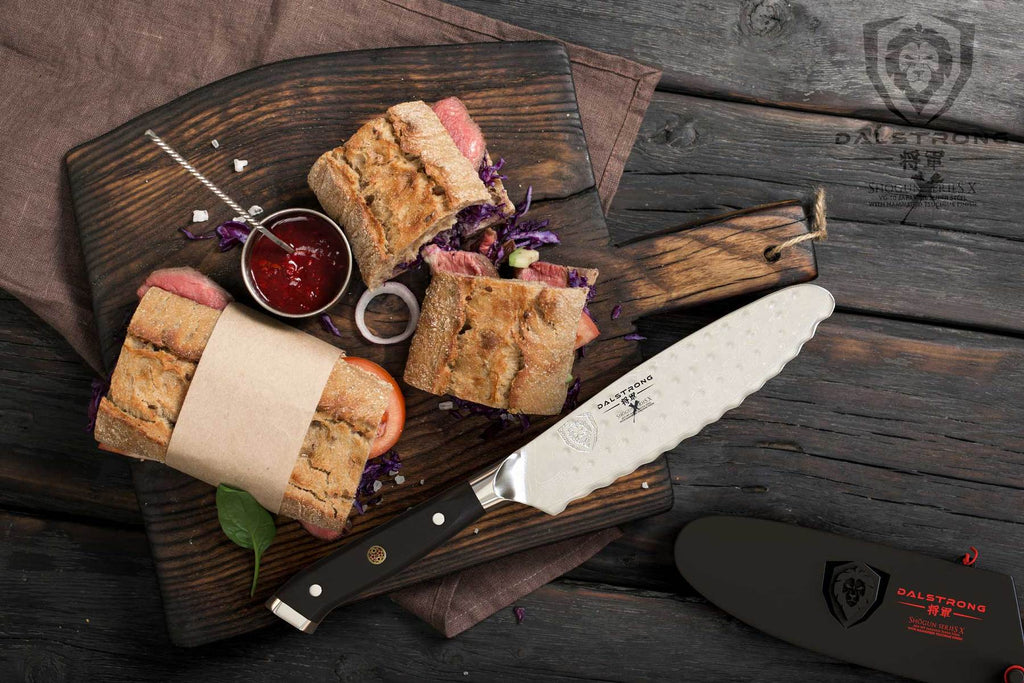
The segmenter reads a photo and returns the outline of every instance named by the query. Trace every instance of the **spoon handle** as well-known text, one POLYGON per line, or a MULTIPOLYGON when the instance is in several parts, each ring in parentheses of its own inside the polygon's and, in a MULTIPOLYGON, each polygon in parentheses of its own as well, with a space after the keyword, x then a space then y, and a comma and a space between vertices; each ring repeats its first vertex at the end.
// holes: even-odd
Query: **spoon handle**
POLYGON ((294 253, 294 248, 273 234, 263 226, 260 220, 252 216, 211 181, 209 180, 152 130, 145 130, 146 135, 159 147, 231 208, 244 220, 248 222, 274 243, 288 253, 294 253))

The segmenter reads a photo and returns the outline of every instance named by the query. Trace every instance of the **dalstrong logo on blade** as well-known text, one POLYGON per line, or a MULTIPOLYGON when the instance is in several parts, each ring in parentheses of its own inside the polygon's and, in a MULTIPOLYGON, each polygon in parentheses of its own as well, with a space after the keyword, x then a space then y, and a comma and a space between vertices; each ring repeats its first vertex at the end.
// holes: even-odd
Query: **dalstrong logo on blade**
POLYGON ((566 445, 576 451, 585 452, 591 451, 597 440, 597 424, 590 413, 584 413, 571 419, 558 427, 557 433, 566 445))
POLYGON ((911 125, 926 125, 946 112, 959 94, 971 73, 973 59, 974 25, 938 16, 914 20, 901 16, 864 24, 864 44, 867 73, 872 83, 889 110, 911 125))
POLYGON ((888 579, 887 575, 861 562, 827 562, 823 590, 830 613, 844 628, 849 628, 867 619, 881 601, 888 579))

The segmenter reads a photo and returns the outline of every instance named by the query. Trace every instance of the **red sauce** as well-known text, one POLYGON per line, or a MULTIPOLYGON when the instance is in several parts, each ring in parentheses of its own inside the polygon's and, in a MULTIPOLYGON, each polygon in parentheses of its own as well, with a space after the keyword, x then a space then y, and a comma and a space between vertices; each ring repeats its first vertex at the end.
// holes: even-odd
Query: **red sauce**
POLYGON ((265 226, 274 234, 294 247, 294 253, 289 254, 258 233, 253 233, 256 242, 251 251, 249 267, 257 291, 272 307, 284 313, 301 315, 322 308, 334 298, 345 284, 349 260, 347 248, 336 228, 321 218, 311 214, 297 213, 283 215, 265 226))

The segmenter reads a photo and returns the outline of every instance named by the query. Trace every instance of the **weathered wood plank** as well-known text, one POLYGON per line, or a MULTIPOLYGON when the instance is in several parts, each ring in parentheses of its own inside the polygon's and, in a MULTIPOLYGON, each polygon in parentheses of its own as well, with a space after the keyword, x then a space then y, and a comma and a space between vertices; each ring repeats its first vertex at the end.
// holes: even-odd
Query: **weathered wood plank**
MULTIPOLYGON (((937 129, 1006 131, 1018 140, 1024 138, 1024 119, 1019 115, 1024 103, 1020 89, 1007 87, 1024 69, 1017 44, 1024 17, 1015 3, 990 3, 974 0, 947 7, 923 0, 907 0, 896 6, 882 0, 852 3, 841 0, 796 3, 785 0, 733 0, 729 2, 702 2, 632 3, 625 0, 597 0, 582 4, 573 0, 514 0, 498 3, 481 0, 453 0, 454 4, 572 42, 658 66, 664 73, 660 87, 722 99, 734 99, 831 114, 854 115, 880 121, 901 122, 885 105, 868 78, 864 49, 864 23, 899 16, 933 23, 936 13, 976 25, 972 75, 947 113, 929 125, 937 129)), ((947 25, 943 30, 956 53, 955 33, 947 25)))
POLYGON ((67 343, 22 304, 5 293, 0 295, 0 375, 0 506, 82 515, 131 524, 141 524, 135 494, 131 487, 128 461, 97 451, 92 436, 85 430, 92 374, 67 343))
POLYGON ((166 641, 155 578, 143 533, 0 513, 0 624, 0 680, 68 680, 209 681, 236 680, 503 680, 547 681, 574 678, 626 681, 648 679, 702 681, 761 679, 769 671, 773 681, 889 681, 893 678, 787 646, 738 622, 698 599, 682 599, 673 594, 611 589, 562 582, 545 586, 519 603, 527 609, 524 622, 518 625, 510 610, 502 610, 454 640, 445 639, 386 599, 376 599, 336 612, 310 637, 284 625, 189 652, 188 658, 166 641))
MULTIPOLYGON (((248 301, 235 253, 218 253, 210 243, 189 243, 174 229, 209 193, 141 136, 140 130, 155 129, 202 165, 225 160, 244 148, 249 159, 263 161, 225 181, 226 192, 282 205, 318 206, 305 180, 311 161, 355 131, 365 120, 396 102, 458 94, 479 119, 495 154, 509 154, 512 196, 520 201, 528 184, 537 188, 538 207, 529 216, 554 219, 563 243, 550 257, 573 265, 598 267, 602 272, 601 291, 588 305, 606 332, 572 371, 586 383, 585 397, 631 368, 640 348, 628 337, 633 318, 609 319, 613 302, 630 298, 629 261, 607 258, 612 253, 577 108, 569 61, 562 46, 548 42, 427 47, 326 54, 285 61, 240 73, 183 96, 67 153, 66 166, 106 364, 113 366, 126 313, 135 307, 137 284, 155 267, 192 266, 213 277, 244 303, 248 301), (231 148, 212 150, 206 142, 230 132, 231 148)), ((211 487, 152 462, 133 466, 133 478, 157 565, 171 636, 177 644, 194 645, 252 630, 274 619, 262 606, 273 586, 353 538, 499 459, 555 420, 537 418, 524 435, 514 428, 483 443, 481 419, 454 424, 450 415, 437 409, 438 397, 405 386, 407 427, 397 445, 409 485, 388 487, 379 505, 351 518, 351 534, 333 544, 318 543, 294 522, 282 521, 282 528, 262 567, 268 587, 249 597, 250 556, 221 534, 211 487)), ((531 547, 659 512, 672 505, 667 468, 659 461, 576 503, 556 519, 527 508, 509 506, 481 521, 478 534, 471 528, 389 581, 372 587, 373 595, 531 547)), ((382 349, 356 336, 351 310, 364 288, 358 282, 331 312, 340 328, 347 329, 346 353, 378 360, 400 378, 409 341, 382 349)), ((422 294, 428 277, 422 268, 401 278, 422 294)), ((315 318, 298 322, 298 327, 334 341, 315 318)), ((211 210, 211 226, 232 215, 211 210)))
MULTIPOLYGON (((671 453, 669 457, 676 499, 670 513, 629 525, 626 535, 571 576, 596 581, 612 575, 625 584, 665 590, 678 582, 672 567, 671 543, 682 524, 706 514, 744 514, 788 521, 954 560, 972 544, 981 550, 984 567, 1020 576, 1024 569, 1019 549, 1024 545, 1024 439, 1018 429, 1024 418, 1024 341, 989 334, 840 314, 825 322, 797 359, 753 397, 671 453)), ((707 318, 672 313, 640 328, 650 338, 644 352, 653 354, 701 325, 707 318)))
POLYGON ((634 298, 623 304, 623 310, 629 318, 684 307, 700 305, 757 290, 778 288, 814 279, 818 274, 813 246, 806 242, 795 245, 772 258, 769 250, 790 239, 808 235, 811 230, 805 209, 799 200, 789 200, 736 211, 683 228, 673 225, 648 237, 622 244, 616 251, 618 257, 632 262, 632 267, 626 267, 627 277, 643 278, 651 284, 635 293, 634 298))
MULTIPOLYGON (((960 179, 977 184, 977 206, 918 206, 904 225, 905 207, 872 207, 872 188, 887 183, 906 183, 912 171, 901 169, 898 146, 881 145, 874 151, 834 145, 835 130, 857 131, 865 122, 659 93, 647 116, 608 219, 613 242, 723 210, 792 197, 820 184, 827 189, 830 239, 817 246, 822 285, 831 289, 843 308, 1020 333, 1024 328, 1019 302, 1024 299, 1024 280, 1016 276, 1024 266, 1024 250, 1018 218, 1024 211, 1024 179, 1014 170, 1024 166, 1024 144, 989 144, 983 152, 987 159, 960 159, 950 150, 944 158, 960 179)), ((916 129, 888 126, 891 133, 911 134, 916 129)))

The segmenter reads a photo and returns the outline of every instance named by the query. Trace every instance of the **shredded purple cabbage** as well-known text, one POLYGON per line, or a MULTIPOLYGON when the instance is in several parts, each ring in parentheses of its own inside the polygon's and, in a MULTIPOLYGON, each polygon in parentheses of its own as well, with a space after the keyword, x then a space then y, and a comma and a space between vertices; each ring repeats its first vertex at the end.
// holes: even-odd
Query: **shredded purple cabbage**
POLYGON ((183 227, 178 229, 185 235, 188 240, 196 241, 201 240, 212 239, 217 236, 214 231, 207 233, 201 233, 197 234, 183 227))
POLYGON ((611 312, 611 320, 615 320, 620 317, 622 310, 621 304, 616 304, 613 308, 611 312))
POLYGON ((242 222, 231 220, 221 224, 214 230, 219 237, 218 248, 223 252, 232 248, 245 242, 250 232, 251 228, 242 222))
POLYGON ((383 498, 379 491, 374 491, 374 484, 387 476, 395 476, 401 469, 402 465, 400 457, 397 451, 391 449, 382 455, 367 461, 357 491, 353 506, 360 514, 364 514, 366 506, 379 504, 383 498))
POLYGON ((230 220, 218 225, 212 232, 196 234, 185 228, 178 228, 188 240, 202 240, 219 238, 218 247, 220 251, 224 252, 236 246, 244 243, 252 228, 239 221, 230 220))
POLYGON ((456 216, 456 224, 451 230, 463 238, 467 237, 477 232, 482 222, 495 216, 503 215, 500 207, 493 204, 488 203, 468 207, 459 212, 456 216))
POLYGON ((518 606, 513 608, 513 612, 516 619, 517 624, 521 624, 525 617, 525 607, 518 606))
POLYGON ((568 269, 567 286, 572 288, 583 287, 587 287, 586 302, 582 311, 588 315, 590 315, 588 304, 594 297, 596 292, 594 285, 590 285, 586 276, 582 275, 575 269, 568 269))
POLYGON ((581 387, 581 377, 576 377, 567 391, 566 398, 562 409, 562 413, 566 413, 572 411, 578 406, 581 387))
POLYGON ((482 162, 478 173, 481 180, 487 187, 492 187, 497 180, 507 180, 507 177, 498 173, 505 164, 504 158, 500 158, 497 162, 491 165, 482 162))
POLYGON ((635 341, 642 341, 647 339, 646 337, 637 333, 631 333, 622 337, 626 340, 635 341))
POLYGON ((93 431, 95 427, 98 410, 101 400, 107 392, 109 388, 109 380, 105 380, 97 377, 92 380, 91 385, 91 397, 87 412, 88 418, 87 424, 85 429, 89 432, 93 431))
POLYGON ((340 331, 335 324, 329 314, 325 313, 319 318, 322 327, 324 330, 336 336, 340 337, 342 336, 340 331))
POLYGON ((520 220, 529 210, 532 199, 532 186, 529 186, 525 200, 505 222, 495 228, 497 236, 487 255, 494 263, 501 263, 507 256, 506 245, 511 241, 515 248, 522 248, 535 249, 546 244, 559 244, 560 240, 555 233, 547 229, 549 221, 520 220))

